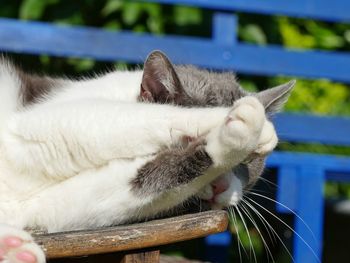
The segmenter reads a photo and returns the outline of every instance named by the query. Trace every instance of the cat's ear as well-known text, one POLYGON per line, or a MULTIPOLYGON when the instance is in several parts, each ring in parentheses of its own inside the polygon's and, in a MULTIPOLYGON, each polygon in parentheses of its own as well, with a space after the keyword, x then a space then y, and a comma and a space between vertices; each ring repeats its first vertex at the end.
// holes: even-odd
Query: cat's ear
POLYGON ((287 101, 292 90, 296 82, 297 81, 293 80, 286 83, 260 92, 256 94, 256 95, 260 102, 264 105, 266 113, 270 115, 272 115, 275 113, 279 112, 287 101))
POLYGON ((183 90, 182 86, 173 66, 170 61, 166 56, 166 55, 159 51, 153 51, 147 58, 144 64, 144 68, 141 86, 140 95, 141 99, 145 101, 160 103, 176 103, 180 98, 183 94, 183 90))

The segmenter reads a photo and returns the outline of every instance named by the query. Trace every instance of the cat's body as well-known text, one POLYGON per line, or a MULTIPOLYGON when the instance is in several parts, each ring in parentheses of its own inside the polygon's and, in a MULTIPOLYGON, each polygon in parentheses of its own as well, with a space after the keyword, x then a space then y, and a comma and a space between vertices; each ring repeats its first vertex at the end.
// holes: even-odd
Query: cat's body
MULTIPOLYGON (((92 80, 73 81, 61 79, 41 78, 24 74, 6 62, 0 61, 0 224, 6 224, 21 229, 25 227, 40 227, 51 232, 92 228, 146 219, 176 207, 195 195, 220 205, 227 205, 238 202, 246 185, 254 183, 262 171, 264 156, 275 147, 277 140, 273 127, 264 114, 271 111, 286 99, 292 84, 279 88, 276 94, 261 94, 254 97, 240 89, 232 74, 216 74, 190 67, 176 67, 176 73, 169 61, 160 52, 153 52, 146 62, 144 71, 126 72, 114 72, 92 80), (225 185, 217 194, 210 184, 215 184, 215 180, 225 185), (255 156, 247 164, 240 164, 250 156, 255 156)), ((2 233, 0 228, 0 251, 2 233)), ((37 253, 37 261, 42 260, 37 253)))

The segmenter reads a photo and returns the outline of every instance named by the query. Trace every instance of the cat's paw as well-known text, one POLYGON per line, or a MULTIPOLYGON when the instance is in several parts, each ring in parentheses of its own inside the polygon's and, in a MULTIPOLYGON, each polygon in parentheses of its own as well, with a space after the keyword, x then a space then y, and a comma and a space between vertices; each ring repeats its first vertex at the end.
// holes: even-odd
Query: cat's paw
POLYGON ((22 230, 9 226, 0 224, 0 263, 44 263, 46 262, 44 253, 40 247, 36 244, 30 234, 22 230))
POLYGON ((255 149, 265 121, 265 111, 263 105, 254 97, 249 96, 242 98, 236 102, 226 118, 225 123, 226 124, 222 127, 221 140, 234 149, 243 149, 249 151, 255 149))
POLYGON ((251 153, 257 149, 260 136, 266 119, 264 107, 255 97, 249 96, 242 98, 237 101, 229 112, 222 125, 209 133, 207 137, 207 151, 213 160, 214 166, 230 168, 236 165, 242 161, 251 153))
POLYGON ((278 142, 278 138, 275 129, 273 125, 270 121, 266 120, 263 127, 262 131, 260 135, 257 148, 254 152, 254 154, 257 154, 261 156, 265 156, 273 151, 273 150, 276 146, 278 142))

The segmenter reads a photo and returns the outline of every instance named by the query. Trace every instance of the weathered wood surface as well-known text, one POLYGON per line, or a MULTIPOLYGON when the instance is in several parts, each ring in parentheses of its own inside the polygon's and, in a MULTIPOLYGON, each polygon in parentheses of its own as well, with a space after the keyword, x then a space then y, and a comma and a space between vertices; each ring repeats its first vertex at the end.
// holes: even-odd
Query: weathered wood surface
POLYGON ((128 254, 124 256, 121 262, 122 263, 158 263, 160 260, 160 254, 159 250, 154 250, 156 251, 149 251, 137 253, 128 254))
POLYGON ((116 252, 121 251, 138 249, 157 246, 196 238, 203 237, 210 234, 221 232, 226 230, 228 223, 227 213, 224 211, 208 211, 205 212, 158 220, 155 220, 144 223, 123 226, 111 227, 95 230, 65 232, 40 235, 36 235, 35 239, 43 248, 48 258, 55 258, 87 255, 116 252))

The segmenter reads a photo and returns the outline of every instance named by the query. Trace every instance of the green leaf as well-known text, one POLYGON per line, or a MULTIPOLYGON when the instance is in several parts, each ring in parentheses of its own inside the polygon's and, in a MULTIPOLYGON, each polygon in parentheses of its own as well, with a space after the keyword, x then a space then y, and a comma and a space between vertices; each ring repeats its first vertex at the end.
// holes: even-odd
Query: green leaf
POLYGON ((19 13, 19 17, 26 20, 31 19, 38 19, 42 16, 44 11, 47 6, 58 2, 58 0, 25 0, 20 7, 19 13))
POLYGON ((76 13, 75 13, 70 16, 65 17, 61 19, 57 19, 53 21, 57 24, 64 25, 83 25, 84 23, 83 16, 82 18, 82 13, 78 12, 76 13))
POLYGON ((347 42, 350 43, 350 30, 346 30, 344 33, 344 37, 347 42))
POLYGON ((239 33, 240 36, 244 41, 252 43, 261 45, 265 45, 267 42, 267 40, 265 34, 261 28, 258 25, 254 24, 251 24, 247 25, 242 28, 241 29, 239 33))
POLYGON ((83 59, 71 58, 69 59, 68 60, 68 64, 73 65, 75 69, 77 72, 81 72, 90 70, 94 67, 95 63, 95 61, 91 59, 83 59))
POLYGON ((136 23, 142 12, 142 5, 138 3, 129 3, 124 5, 123 8, 122 18, 125 24, 130 25, 136 23))
POLYGON ((178 25, 182 26, 190 24, 200 24, 202 20, 201 10, 197 8, 181 6, 174 6, 174 13, 175 23, 178 25))
POLYGON ((321 37, 322 41, 320 44, 321 47, 329 49, 334 49, 339 48, 343 46, 344 46, 345 42, 343 38, 335 35, 328 35, 328 36, 321 37))
POLYGON ((319 47, 327 49, 334 49, 342 47, 345 43, 345 42, 343 38, 344 37, 338 36, 336 31, 332 29, 329 29, 328 26, 323 24, 319 22, 311 21, 307 21, 306 25, 306 28, 315 39, 316 41, 316 46, 319 47))
POLYGON ((258 90, 257 86, 256 85, 253 81, 245 80, 240 80, 240 85, 246 90, 252 92, 257 92, 258 90))
POLYGON ((111 21, 110 21, 106 23, 105 23, 103 27, 106 29, 114 31, 116 30, 120 30, 121 28, 121 27, 120 23, 114 20, 113 20, 111 21))
POLYGON ((101 12, 103 16, 107 16, 111 14, 116 11, 120 10, 123 4, 123 2, 119 0, 110 0, 108 1, 107 1, 105 6, 103 8, 101 12))

